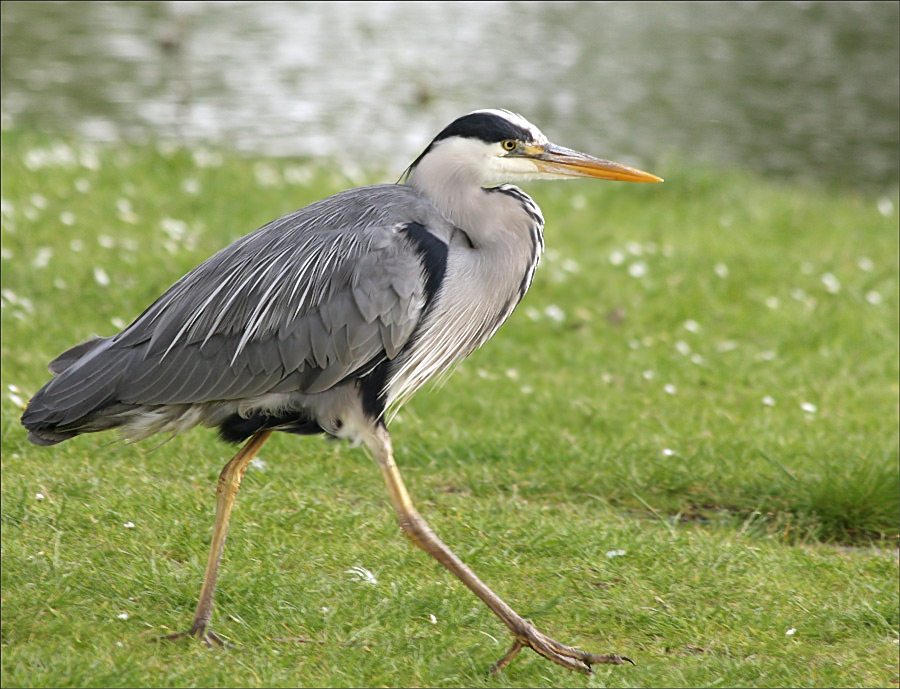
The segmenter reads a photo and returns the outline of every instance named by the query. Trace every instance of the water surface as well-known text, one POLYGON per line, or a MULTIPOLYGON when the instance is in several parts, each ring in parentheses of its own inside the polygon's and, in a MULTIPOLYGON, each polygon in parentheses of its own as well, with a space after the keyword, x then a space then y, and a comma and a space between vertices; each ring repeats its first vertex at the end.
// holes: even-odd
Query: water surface
POLYGON ((174 138, 275 155, 315 155, 402 170, 436 132, 457 115, 479 107, 505 107, 522 113, 560 143, 652 169, 668 156, 742 166, 781 177, 802 177, 857 187, 893 190, 900 180, 900 3, 860 2, 637 3, 497 2, 449 3, 379 2, 315 3, 253 2, 3 2, 0 97, 4 123, 74 132, 91 139, 174 138))

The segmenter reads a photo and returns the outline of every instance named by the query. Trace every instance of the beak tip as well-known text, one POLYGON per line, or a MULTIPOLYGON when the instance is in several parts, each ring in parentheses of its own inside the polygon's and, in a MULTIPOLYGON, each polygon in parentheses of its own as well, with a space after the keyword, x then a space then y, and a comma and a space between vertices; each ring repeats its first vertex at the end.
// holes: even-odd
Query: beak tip
POLYGON ((664 182, 664 179, 655 175, 641 171, 635 171, 640 174, 633 177, 625 179, 625 181, 649 183, 660 183, 664 182))
POLYGON ((640 179, 634 181, 638 181, 650 183, 661 183, 665 181, 664 178, 658 176, 653 174, 638 170, 636 172, 640 173, 640 179))

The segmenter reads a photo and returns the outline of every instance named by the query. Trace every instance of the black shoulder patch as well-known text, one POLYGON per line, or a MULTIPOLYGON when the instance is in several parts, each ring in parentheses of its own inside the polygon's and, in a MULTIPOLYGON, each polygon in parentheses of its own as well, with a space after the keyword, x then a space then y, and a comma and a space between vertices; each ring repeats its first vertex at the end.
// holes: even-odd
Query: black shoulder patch
POLYGON ((425 293, 426 299, 425 310, 427 311, 443 282, 447 266, 448 246, 419 223, 411 222, 402 229, 402 233, 410 239, 422 262, 425 280, 425 293))
MULTIPOLYGON (((409 238, 422 263, 425 282, 425 306, 418 325, 421 325, 443 283, 446 271, 449 246, 428 231, 421 223, 411 222, 401 229, 401 233, 409 238)), ((363 410, 371 418, 383 424, 383 415, 385 410, 387 390, 392 373, 395 360, 391 360, 383 353, 361 369, 367 372, 359 378, 363 410), (376 364, 372 369, 371 362, 376 364)), ((407 342, 407 347, 418 338, 415 331, 407 342)))
POLYGON ((370 373, 359 380, 363 411, 372 419, 383 422, 383 417, 386 405, 387 386, 392 362, 386 358, 370 373))

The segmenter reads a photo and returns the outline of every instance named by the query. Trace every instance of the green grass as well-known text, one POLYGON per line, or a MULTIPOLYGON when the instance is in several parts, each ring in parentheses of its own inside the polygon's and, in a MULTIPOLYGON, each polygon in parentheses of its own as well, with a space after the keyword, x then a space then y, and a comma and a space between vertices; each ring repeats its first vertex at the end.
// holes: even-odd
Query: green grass
POLYGON ((22 403, 47 379, 46 362, 74 342, 117 331, 182 274, 225 244, 277 216, 351 185, 392 179, 390 174, 359 179, 308 161, 252 160, 225 152, 122 145, 101 148, 15 130, 2 137, 2 682, 4 686, 886 686, 898 684, 898 586, 898 197, 873 198, 664 163, 648 168, 668 179, 664 185, 550 184, 529 186, 547 216, 547 254, 531 291, 512 319, 438 390, 421 391, 392 424, 397 460, 422 513, 445 541, 512 605, 562 642, 633 657, 637 667, 600 667, 592 678, 572 674, 526 651, 498 678, 484 673, 509 645, 504 627, 464 587, 399 535, 377 470, 361 450, 321 440, 279 436, 270 440, 239 495, 220 578, 213 628, 239 646, 228 653, 150 640, 187 627, 194 609, 211 531, 216 476, 232 450, 200 429, 164 444, 109 445, 110 436, 81 437, 48 450, 30 446, 18 421, 22 403), (358 565, 374 573, 375 585, 347 572, 358 565))

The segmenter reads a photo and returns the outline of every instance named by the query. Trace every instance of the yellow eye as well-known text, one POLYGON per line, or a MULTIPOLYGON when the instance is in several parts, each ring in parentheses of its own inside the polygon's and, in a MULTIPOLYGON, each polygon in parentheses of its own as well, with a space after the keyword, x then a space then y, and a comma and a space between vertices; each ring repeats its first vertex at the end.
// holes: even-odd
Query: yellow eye
POLYGON ((506 140, 502 142, 502 147, 507 151, 513 151, 516 147, 516 141, 512 140, 506 140))

